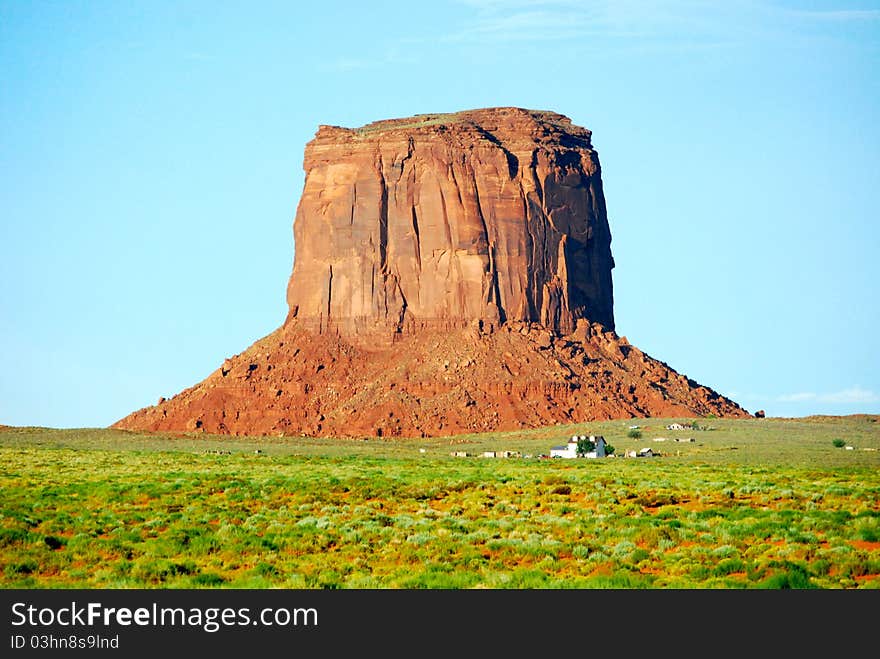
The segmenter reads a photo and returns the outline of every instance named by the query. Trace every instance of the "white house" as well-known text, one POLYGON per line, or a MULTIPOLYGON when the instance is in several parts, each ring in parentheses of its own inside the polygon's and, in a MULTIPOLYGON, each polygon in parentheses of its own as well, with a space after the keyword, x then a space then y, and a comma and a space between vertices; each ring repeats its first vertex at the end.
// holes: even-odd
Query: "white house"
POLYGON ((685 426, 679 423, 673 423, 666 426, 667 431, 668 430, 681 430, 685 429, 685 426))
POLYGON ((605 458, 605 449, 606 443, 603 436, 596 436, 590 435, 589 440, 594 444, 595 449, 581 456, 578 455, 577 447, 579 439, 587 439, 587 436, 572 436, 566 445, 552 447, 550 451, 550 457, 569 458, 585 457, 588 458, 605 458))

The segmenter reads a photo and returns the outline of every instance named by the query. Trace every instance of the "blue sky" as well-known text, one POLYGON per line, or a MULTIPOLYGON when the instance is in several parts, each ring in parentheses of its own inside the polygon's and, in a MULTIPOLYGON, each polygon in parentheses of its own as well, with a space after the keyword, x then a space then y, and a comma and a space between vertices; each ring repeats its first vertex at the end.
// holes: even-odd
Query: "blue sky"
POLYGON ((877 347, 880 229, 880 2, 521 1, 497 0, 414 2, 0 2, 0 423, 62 427, 103 426, 200 381, 224 360, 279 326, 286 314, 285 289, 293 261, 292 223, 303 181, 302 150, 320 124, 356 126, 378 119, 495 106, 554 110, 591 129, 602 166, 616 262, 614 281, 618 331, 646 352, 754 410, 773 416, 880 412, 880 360, 877 347))

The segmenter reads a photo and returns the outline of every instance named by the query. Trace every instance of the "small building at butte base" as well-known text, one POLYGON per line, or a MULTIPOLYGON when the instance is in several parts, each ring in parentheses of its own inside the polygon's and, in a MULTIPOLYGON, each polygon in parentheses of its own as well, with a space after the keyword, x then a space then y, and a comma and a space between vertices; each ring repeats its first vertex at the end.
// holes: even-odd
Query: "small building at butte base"
POLYGON ((606 455, 605 451, 606 443, 603 436, 598 436, 590 435, 589 437, 582 435, 581 436, 573 435, 569 440, 566 445, 552 447, 550 451, 550 457, 567 458, 576 458, 580 457, 591 458, 604 458, 606 455), (591 442, 594 448, 592 450, 582 454, 578 454, 578 442, 587 439, 591 442))

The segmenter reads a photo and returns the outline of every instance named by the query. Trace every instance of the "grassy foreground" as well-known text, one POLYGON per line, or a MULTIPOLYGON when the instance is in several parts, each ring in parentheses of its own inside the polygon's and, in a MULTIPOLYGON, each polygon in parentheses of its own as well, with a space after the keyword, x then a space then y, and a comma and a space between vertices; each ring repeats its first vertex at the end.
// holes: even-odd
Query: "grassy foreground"
POLYGON ((692 419, 644 419, 424 440, 349 440, 150 435, 97 429, 69 430, 0 427, 0 588, 158 588, 201 587, 267 588, 880 588, 880 420, 864 416, 796 419, 697 420, 700 430, 669 431, 667 423, 692 419), (567 460, 454 458, 450 451, 516 450, 536 456, 573 434, 603 434, 620 454, 647 446, 665 455, 646 459, 567 460), (632 424, 640 424, 641 438, 627 437, 632 424))

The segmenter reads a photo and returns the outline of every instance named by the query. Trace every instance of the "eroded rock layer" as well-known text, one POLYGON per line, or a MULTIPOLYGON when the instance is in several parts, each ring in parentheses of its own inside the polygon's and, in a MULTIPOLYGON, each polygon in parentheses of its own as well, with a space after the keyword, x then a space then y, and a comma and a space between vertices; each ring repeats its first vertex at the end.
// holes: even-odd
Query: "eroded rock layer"
POLYGON ((598 159, 589 133, 561 115, 509 107, 377 122, 357 129, 321 126, 304 153, 305 185, 294 222, 295 262, 287 293, 289 312, 283 326, 238 355, 229 358, 203 382, 119 420, 113 427, 136 430, 318 436, 433 436, 618 418, 670 416, 748 416, 739 405, 641 352, 614 332, 611 241, 598 159))

